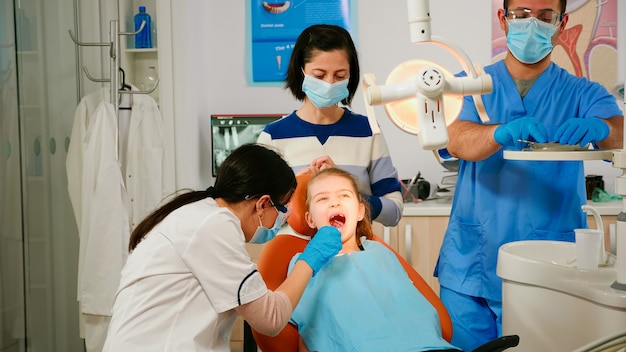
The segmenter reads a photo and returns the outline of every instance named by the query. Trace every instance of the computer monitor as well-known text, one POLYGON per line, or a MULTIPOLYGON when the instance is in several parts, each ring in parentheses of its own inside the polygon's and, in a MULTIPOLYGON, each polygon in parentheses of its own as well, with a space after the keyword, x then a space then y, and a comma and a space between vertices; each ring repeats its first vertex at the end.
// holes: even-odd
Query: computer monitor
POLYGON ((211 145, 213 161, 212 164, 212 173, 214 178, 217 173, 217 169, 229 154, 240 145, 256 142, 258 137, 266 125, 283 117, 284 114, 218 114, 211 114, 211 145))

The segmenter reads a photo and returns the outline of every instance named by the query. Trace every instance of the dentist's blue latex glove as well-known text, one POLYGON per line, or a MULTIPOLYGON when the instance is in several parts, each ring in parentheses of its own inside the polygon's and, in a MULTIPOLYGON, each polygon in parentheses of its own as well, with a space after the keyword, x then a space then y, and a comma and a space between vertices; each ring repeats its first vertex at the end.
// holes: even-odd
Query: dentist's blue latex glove
POLYGON ((553 139, 561 144, 574 145, 578 144, 584 146, 591 142, 597 142, 607 138, 610 132, 609 125, 600 118, 592 117, 590 118, 573 118, 568 120, 558 128, 553 139))
POLYGON ((530 140, 540 143, 544 143, 548 142, 548 133, 545 127, 536 117, 523 117, 497 127, 494 133, 494 137, 495 141, 505 147, 513 147, 516 149, 521 150, 528 145, 517 140, 530 140))
POLYGON ((328 260, 336 255, 342 247, 341 234, 339 230, 332 226, 325 226, 320 228, 307 245, 303 252, 299 257, 298 260, 304 260, 313 270, 313 277, 319 271, 328 260))

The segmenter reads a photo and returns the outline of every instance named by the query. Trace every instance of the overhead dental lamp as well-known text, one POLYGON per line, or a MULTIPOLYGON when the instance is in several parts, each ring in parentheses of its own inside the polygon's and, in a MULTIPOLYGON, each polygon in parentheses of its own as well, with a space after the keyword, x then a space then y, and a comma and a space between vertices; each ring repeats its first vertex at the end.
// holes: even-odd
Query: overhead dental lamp
MULTIPOLYGON (((409 99, 402 99, 394 100, 384 104, 385 110, 391 121, 400 129, 410 134, 419 135, 419 131, 418 126, 420 126, 417 113, 418 105, 417 99, 412 99, 417 94, 414 92, 407 92, 409 99)), ((426 73, 425 68, 429 68, 438 75, 443 75, 447 81, 452 75, 449 71, 442 67, 425 60, 416 59, 404 62, 395 67, 391 72, 387 78, 385 88, 391 87, 397 87, 403 84, 411 85, 418 82, 415 78, 426 73)), ((463 97, 460 95, 443 94, 444 117, 446 126, 452 122, 460 112, 463 104, 463 97)), ((369 90, 370 95, 375 95, 374 100, 382 100, 379 96, 382 94, 380 86, 369 90)), ((413 91, 416 87, 410 87, 409 90, 413 91)), ((425 104, 425 109, 429 106, 425 104)))
MULTIPOLYGON (((428 43, 437 45, 449 51, 460 63, 467 74, 467 77, 455 77, 442 67, 436 64, 421 60, 413 60, 402 63, 395 68, 389 76, 385 85, 378 86, 373 74, 365 74, 363 79, 364 95, 368 106, 385 104, 385 109, 390 119, 402 130, 408 133, 417 134, 422 148, 432 150, 444 148, 449 141, 447 127, 460 113, 464 95, 473 95, 481 119, 484 123, 489 121, 483 106, 480 94, 490 93, 493 89, 491 78, 488 74, 480 74, 467 55, 459 48, 441 38, 431 36, 429 5, 428 0, 407 0, 411 40, 412 43, 428 43)), ((373 115, 373 108, 367 114, 373 115)))

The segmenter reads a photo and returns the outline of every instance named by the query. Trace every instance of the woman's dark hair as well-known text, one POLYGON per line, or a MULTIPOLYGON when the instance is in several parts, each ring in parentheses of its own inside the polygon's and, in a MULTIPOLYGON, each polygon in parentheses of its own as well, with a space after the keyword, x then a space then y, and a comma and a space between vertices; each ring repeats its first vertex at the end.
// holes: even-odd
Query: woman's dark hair
MULTIPOLYGON (((567 0, 560 0, 561 12, 561 13, 565 13, 567 4, 567 0)), ((508 9, 509 0, 503 0, 503 9, 508 9)))
POLYGON ((179 195, 150 214, 135 228, 130 237, 129 248, 131 252, 145 236, 170 213, 185 205, 208 197, 224 199, 227 203, 235 203, 268 195, 274 204, 283 205, 287 203, 296 187, 296 179, 292 169, 278 153, 266 147, 256 144, 244 144, 233 151, 218 168, 214 186, 202 191, 191 191, 179 195))
POLYGON ((305 64, 311 61, 318 52, 327 52, 337 50, 344 50, 347 54, 350 67, 350 74, 348 86, 349 95, 342 102, 343 105, 349 106, 356 91, 360 80, 360 72, 357 51, 350 35, 348 31, 342 27, 334 25, 323 24, 319 24, 308 27, 301 33, 297 39, 290 58, 286 73, 285 87, 290 90, 294 97, 300 101, 304 100, 306 95, 302 89, 302 85, 304 78, 303 68, 305 64))

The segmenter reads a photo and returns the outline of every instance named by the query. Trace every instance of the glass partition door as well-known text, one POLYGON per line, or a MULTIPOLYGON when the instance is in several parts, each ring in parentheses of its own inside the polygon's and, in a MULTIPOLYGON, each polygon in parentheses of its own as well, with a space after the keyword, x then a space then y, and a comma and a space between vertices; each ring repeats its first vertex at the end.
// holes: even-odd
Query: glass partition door
POLYGON ((21 213, 22 209, 21 190, 20 155, 18 109, 16 49, 12 0, 0 0, 0 153, 0 338, 0 351, 23 351, 25 344, 24 295, 23 234, 21 213))
POLYGON ((68 34, 68 29, 75 29, 75 0, 0 0, 0 132, 1 136, 0 189, 0 351, 84 351, 84 345, 79 333, 76 287, 78 247, 78 234, 67 192, 65 161, 74 112, 78 101, 76 49, 68 34))

